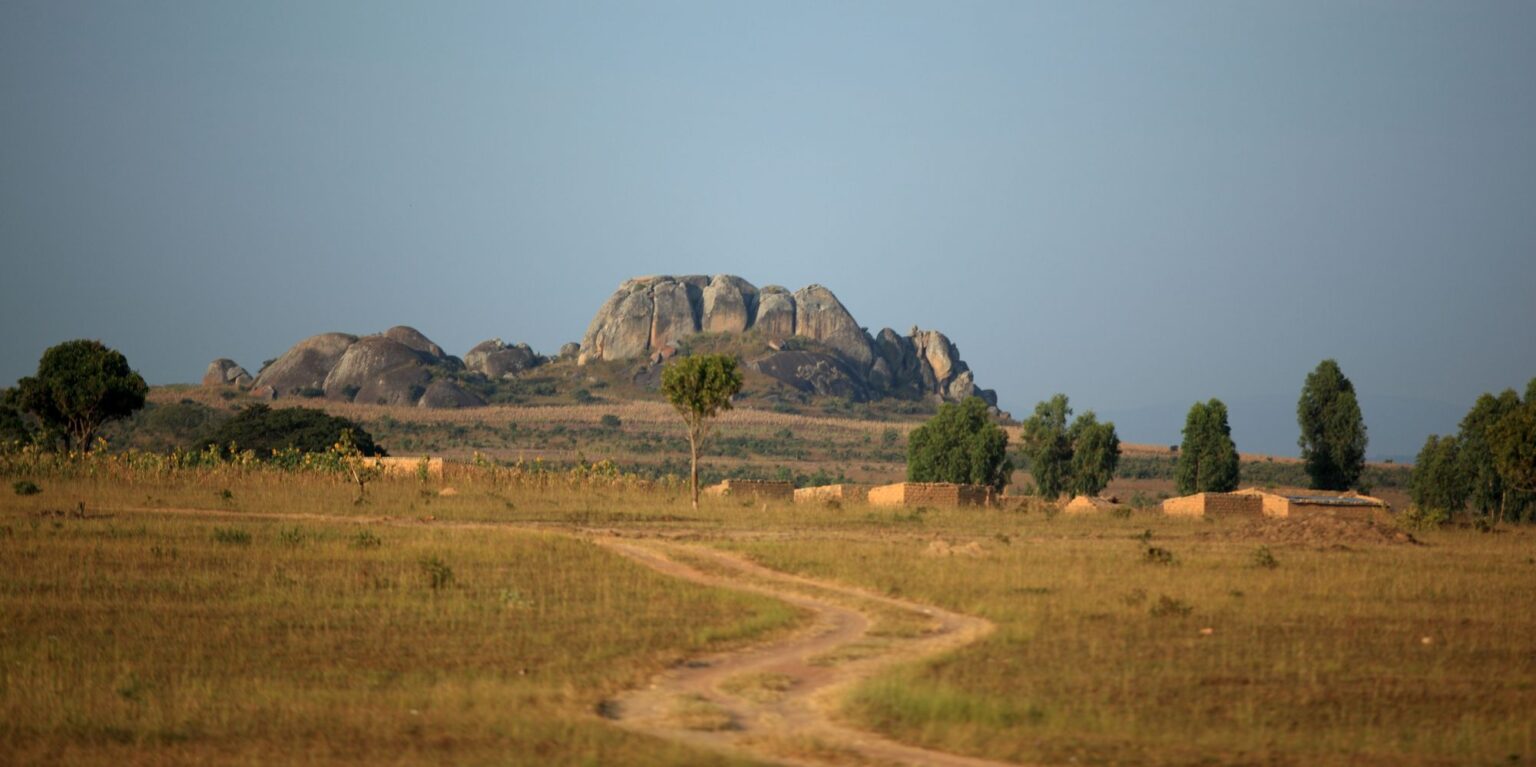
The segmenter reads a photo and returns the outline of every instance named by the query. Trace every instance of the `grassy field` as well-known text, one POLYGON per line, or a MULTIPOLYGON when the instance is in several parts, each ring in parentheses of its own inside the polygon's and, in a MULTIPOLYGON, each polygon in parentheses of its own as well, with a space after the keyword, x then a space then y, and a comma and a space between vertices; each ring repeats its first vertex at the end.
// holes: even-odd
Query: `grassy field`
MULTIPOLYGON (((796 621, 795 611, 775 601, 670 580, 573 537, 499 528, 295 518, 258 519, 190 514, 131 514, 103 508, 150 493, 175 497, 179 488, 66 484, 0 507, 0 763, 99 764, 405 764, 710 764, 730 761, 610 727, 594 713, 599 701, 690 655, 768 636, 796 621)), ((262 499, 250 506, 276 514, 326 506, 298 500, 331 488, 292 479, 285 485, 235 485, 233 493, 262 499)), ((350 500, 334 505, 353 513, 350 500)))
POLYGON ((593 711, 600 701, 686 656, 774 635, 797 620, 780 602, 669 581, 579 539, 590 529, 699 541, 738 550, 773 568, 841 581, 991 619, 998 633, 943 660, 882 674, 858 690, 845 709, 854 721, 908 742, 1011 761, 1099 764, 1464 764, 1536 759, 1536 614, 1536 534, 1516 527, 1488 535, 1458 528, 1420 534, 1423 546, 1401 542, 1373 527, 1304 528, 1166 519, 1153 513, 1074 519, 1022 501, 1001 509, 880 509, 856 505, 769 505, 746 499, 711 500, 693 512, 681 487, 647 487, 618 478, 455 469, 443 483, 377 480, 359 505, 355 488, 334 479, 264 470, 63 473, 33 477, 42 493, 2 496, 0 525, 0 750, 11 763, 250 763, 710 763, 714 757, 609 727, 593 711), (962 553, 936 557, 936 539, 962 553))

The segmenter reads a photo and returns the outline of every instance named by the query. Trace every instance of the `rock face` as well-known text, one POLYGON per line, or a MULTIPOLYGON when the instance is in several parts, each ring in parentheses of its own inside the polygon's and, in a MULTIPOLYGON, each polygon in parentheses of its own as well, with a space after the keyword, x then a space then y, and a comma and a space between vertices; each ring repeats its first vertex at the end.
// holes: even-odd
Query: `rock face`
POLYGON ((960 358, 958 349, 943 333, 914 329, 905 337, 886 327, 873 339, 829 289, 813 284, 793 293, 777 285, 758 288, 734 275, 640 277, 628 280, 599 308, 577 351, 577 362, 646 359, 656 364, 672 356, 682 340, 695 333, 755 333, 765 341, 764 355, 746 361, 750 367, 798 390, 862 400, 889 396, 910 399, 957 401, 975 395, 996 406, 996 393, 975 387, 974 376, 960 358), (808 350, 804 341, 814 342, 808 350))
MULTIPOLYGON (((398 326, 378 334, 362 337, 341 333, 321 334, 301 341, 263 369, 255 381, 249 381, 252 395, 265 399, 322 394, 328 400, 371 404, 436 408, 474 407, 486 404, 480 396, 457 382, 466 366, 414 328, 398 326)), ((508 347, 498 339, 480 344, 467 355, 471 363, 469 372, 495 378, 542 363, 546 360, 524 344, 508 347)), ((209 380, 217 373, 237 382, 242 371, 227 360, 215 360, 204 379, 209 380)))
POLYGON ((432 377, 425 367, 431 357, 385 335, 364 337, 348 347, 326 378, 322 388, 327 399, 379 405, 414 405, 425 391, 432 377))
POLYGON ((255 386, 270 386, 277 396, 291 396, 306 390, 323 389, 326 378, 349 347, 358 340, 357 336, 341 333, 324 333, 301 341, 260 371, 255 380, 255 386))
POLYGON ((201 382, 205 386, 233 386, 244 389, 251 387, 254 379, 247 371, 232 360, 225 358, 220 358, 211 362, 206 370, 201 382))
POLYGON ((525 343, 509 346, 498 338, 485 341, 472 348, 464 357, 464 365, 467 370, 481 374, 493 380, 514 376, 518 373, 543 364, 546 360, 535 352, 525 343))

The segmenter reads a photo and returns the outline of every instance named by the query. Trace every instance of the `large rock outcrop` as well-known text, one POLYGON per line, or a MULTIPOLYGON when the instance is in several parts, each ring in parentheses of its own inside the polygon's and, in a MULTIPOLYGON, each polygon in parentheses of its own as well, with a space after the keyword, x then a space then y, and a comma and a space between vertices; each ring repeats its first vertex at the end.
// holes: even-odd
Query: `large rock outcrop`
MULTIPOLYGON (((266 398, 323 396, 330 400, 372 404, 434 408, 474 407, 485 404, 483 399, 458 381, 466 373, 495 378, 542 363, 545 359, 524 345, 508 346, 497 340, 485 342, 470 351, 468 367, 414 328, 399 325, 381 333, 362 337, 343 333, 327 333, 304 339, 264 368, 251 384, 251 395, 266 398)), ((217 373, 233 381, 240 380, 228 360, 215 360, 204 379, 211 379, 217 373)))
POLYGON ((323 389, 326 378, 349 347, 358 340, 358 336, 342 333, 325 333, 302 340, 259 372, 254 383, 255 387, 270 387, 278 397, 295 395, 305 392, 323 389))
POLYGON ((220 358, 211 362, 205 372, 201 382, 205 386, 232 386, 242 388, 251 388, 254 379, 245 369, 234 361, 226 358, 220 358))
POLYGON ((506 378, 543 364, 546 360, 525 343, 507 345, 500 338, 485 341, 477 345, 465 354, 463 362, 467 370, 483 375, 492 380, 506 378))
POLYGON ((779 286, 756 287, 738 276, 644 276, 625 281, 598 311, 581 342, 577 358, 580 363, 609 360, 667 359, 682 340, 696 333, 754 333, 765 342, 763 354, 746 361, 751 368, 802 391, 861 400, 889 396, 911 399, 959 400, 975 394, 995 406, 995 393, 975 387, 974 377, 953 343, 939 331, 914 329, 905 337, 886 327, 873 339, 829 289, 813 284, 793 293, 779 286))

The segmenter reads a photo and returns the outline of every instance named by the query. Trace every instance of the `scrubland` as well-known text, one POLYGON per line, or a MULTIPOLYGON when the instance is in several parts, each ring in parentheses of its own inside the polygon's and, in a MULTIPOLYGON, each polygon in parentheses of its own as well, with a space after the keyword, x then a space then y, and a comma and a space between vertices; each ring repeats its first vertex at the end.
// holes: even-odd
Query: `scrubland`
POLYGON ((358 504, 356 487, 328 476, 226 467, 209 469, 56 470, 24 476, 42 489, 32 496, 5 491, 0 509, 0 753, 11 763, 724 763, 728 758, 611 727, 600 715, 603 702, 686 657, 783 636, 803 620, 798 611, 770 598, 669 579, 583 540, 597 533, 729 548, 771 568, 856 586, 989 619, 995 634, 943 657, 882 672, 853 691, 838 716, 905 742, 1013 762, 1100 764, 1464 764, 1536 759, 1536 613, 1536 536, 1524 528, 1433 530, 1410 543, 1362 525, 1308 531, 1164 518, 1150 512, 1074 519, 1024 501, 993 509, 882 509, 857 505, 773 505, 749 499, 712 499, 693 512, 682 487, 634 480, 602 467, 546 472, 452 468, 443 482, 377 479, 358 504))

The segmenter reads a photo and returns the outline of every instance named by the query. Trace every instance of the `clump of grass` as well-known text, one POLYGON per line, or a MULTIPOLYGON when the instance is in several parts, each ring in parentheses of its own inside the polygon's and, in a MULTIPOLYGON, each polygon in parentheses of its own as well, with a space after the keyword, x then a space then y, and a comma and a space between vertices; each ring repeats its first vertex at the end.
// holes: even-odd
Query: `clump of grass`
POLYGON ((249 532, 238 528, 220 528, 216 527, 213 531, 213 540, 218 543, 228 545, 248 546, 251 542, 251 536, 249 532))
POLYGON ((727 680, 720 686, 723 690, 755 702, 766 703, 778 700, 796 684, 795 678, 785 674, 768 672, 738 675, 727 680))
POLYGON ((232 502, 234 497, 233 493, 230 489, 226 488, 221 490, 218 494, 220 500, 227 503, 232 502))
POLYGON ((699 731, 714 732, 737 729, 738 726, 731 714, 717 704, 701 696, 691 695, 678 698, 672 710, 672 720, 678 725, 687 729, 699 731))
POLYGON ((1261 546, 1254 550, 1251 556, 1251 563, 1256 567, 1266 569, 1274 569, 1278 567, 1279 563, 1267 546, 1261 546))
POLYGON ((1164 595, 1160 595, 1158 601, 1151 606, 1149 612, 1154 617, 1185 617, 1193 613, 1193 606, 1181 600, 1164 595))
POLYGON ((1143 550, 1142 561, 1147 564, 1166 566, 1178 565, 1178 560, 1172 551, 1161 547, 1146 545, 1143 550))
POLYGON ((34 482, 30 480, 20 480, 13 483, 12 487, 16 495, 23 496, 28 496, 37 494, 41 492, 41 488, 34 482))
POLYGON ((370 530, 365 529, 358 532, 351 540, 351 547, 358 549, 374 549, 382 546, 382 540, 378 537, 370 530))
POLYGON ((300 527, 295 526, 291 528, 285 528, 279 531, 279 542, 286 546, 295 547, 302 545, 308 537, 307 533, 300 527))
POLYGON ((451 585, 454 579, 454 574, 451 567, 435 555, 430 555, 421 558, 418 562, 419 567, 429 587, 435 591, 451 585))

